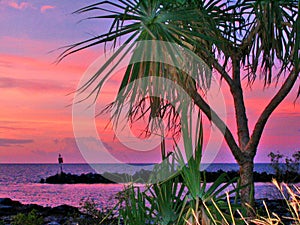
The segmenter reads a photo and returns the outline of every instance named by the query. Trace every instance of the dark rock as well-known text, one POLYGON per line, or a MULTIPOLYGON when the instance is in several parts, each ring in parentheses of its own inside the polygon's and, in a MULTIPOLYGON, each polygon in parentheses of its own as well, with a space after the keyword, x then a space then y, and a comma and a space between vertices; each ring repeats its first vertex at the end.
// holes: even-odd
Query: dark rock
POLYGON ((61 205, 53 208, 49 207, 44 207, 39 205, 33 204, 23 204, 17 201, 14 201, 8 198, 0 198, 0 221, 2 220, 7 224, 11 224, 14 216, 20 213, 27 215, 33 210, 35 210, 39 216, 43 217, 45 224, 51 224, 49 225, 60 224, 71 224, 70 221, 72 222, 76 216, 85 215, 80 212, 78 208, 72 206, 66 205, 61 205))
POLYGON ((14 201, 9 198, 0 198, 0 203, 1 205, 10 206, 22 206, 22 204, 18 201, 14 201))
POLYGON ((78 208, 72 206, 66 205, 62 205, 52 208, 50 208, 49 211, 46 212, 49 214, 54 214, 59 215, 59 214, 63 215, 79 213, 79 212, 78 208))
POLYGON ((20 202, 11 200, 12 199, 6 198, 1 198, 0 201, 0 216, 15 215, 19 209, 23 207, 23 206, 20 202))
POLYGON ((41 179, 40 183, 60 184, 71 184, 84 183, 88 184, 101 183, 107 184, 116 183, 112 181, 99 174, 91 174, 93 173, 77 175, 68 173, 69 174, 63 173, 60 174, 57 174, 53 176, 51 176, 45 179, 41 179))
POLYGON ((41 205, 32 204, 24 205, 17 201, 13 201, 10 199, 5 199, 7 200, 1 202, 4 204, 0 204, 0 216, 15 215, 19 213, 23 213, 26 214, 32 211, 33 210, 39 211, 43 211, 48 207, 39 206, 41 205))

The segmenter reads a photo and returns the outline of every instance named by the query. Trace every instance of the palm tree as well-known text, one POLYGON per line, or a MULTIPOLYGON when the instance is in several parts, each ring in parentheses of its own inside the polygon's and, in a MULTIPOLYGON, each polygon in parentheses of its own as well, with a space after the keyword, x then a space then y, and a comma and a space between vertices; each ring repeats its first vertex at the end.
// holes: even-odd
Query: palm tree
MULTIPOLYGON (((190 65, 189 70, 198 71, 198 75, 194 77, 189 76, 184 72, 160 62, 133 62, 128 67, 124 75, 120 88, 120 95, 110 106, 116 118, 121 111, 124 104, 130 102, 128 115, 130 119, 137 118, 137 111, 145 115, 147 110, 151 110, 151 116, 159 113, 163 116, 172 114, 170 124, 178 114, 173 113, 165 99, 167 93, 175 96, 179 93, 173 92, 164 87, 164 92, 159 96, 151 100, 149 109, 143 103, 147 94, 151 96, 151 86, 144 87, 143 93, 137 92, 135 87, 128 85, 132 82, 144 77, 152 76, 167 78, 181 86, 192 99, 191 103, 197 106, 223 133, 228 146, 240 167, 241 184, 246 186, 241 191, 242 202, 253 204, 253 174, 254 160, 264 127, 273 112, 295 85, 299 72, 300 23, 298 10, 299 2, 295 0, 237 0, 233 1, 227 0, 119 0, 113 2, 103 1, 80 9, 75 13, 83 13, 93 11, 102 11, 98 16, 93 16, 88 19, 105 19, 109 18, 113 20, 111 27, 108 32, 69 46, 65 50, 58 60, 79 51, 99 44, 111 42, 116 51, 112 57, 80 90, 85 90, 93 84, 98 82, 93 92, 97 93, 102 87, 104 80, 108 78, 107 74, 103 74, 104 69, 117 57, 124 57, 133 50, 133 59, 137 55, 142 58, 149 54, 148 48, 139 44, 139 41, 162 41, 175 44, 191 51, 198 56, 218 74, 201 69, 201 65, 197 64, 190 65), (246 78, 251 86, 258 76, 265 86, 284 78, 283 83, 270 101, 263 110, 251 132, 249 128, 243 93, 242 79, 246 78), (234 103, 235 117, 237 128, 237 141, 230 129, 214 111, 205 99, 202 93, 210 87, 210 83, 213 76, 217 77, 229 87, 234 103), (125 38, 121 47, 117 49, 117 42, 121 37, 125 38), (124 45, 129 46, 127 50, 122 52, 124 45)), ((167 47, 164 49, 155 49, 154 52, 160 52, 163 57, 178 60, 178 53, 169 51, 167 47)), ((176 112, 180 112, 180 106, 176 112)))

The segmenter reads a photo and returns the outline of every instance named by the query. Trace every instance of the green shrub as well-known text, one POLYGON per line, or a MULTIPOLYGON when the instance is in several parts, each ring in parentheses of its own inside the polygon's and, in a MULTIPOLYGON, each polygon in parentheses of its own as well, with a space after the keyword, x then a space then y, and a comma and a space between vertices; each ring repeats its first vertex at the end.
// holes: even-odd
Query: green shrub
POLYGON ((116 224, 116 220, 112 218, 112 210, 110 210, 106 208, 100 210, 98 209, 98 205, 92 199, 88 198, 87 199, 83 199, 81 200, 79 210, 86 216, 76 216, 77 218, 75 219, 78 224, 83 225, 96 225, 101 224, 105 219, 105 224, 116 224))
POLYGON ((43 225, 44 222, 42 217, 38 215, 36 210, 32 210, 29 214, 25 215, 27 214, 20 213, 13 217, 12 225, 43 225))
POLYGON ((283 154, 270 152, 267 157, 270 157, 271 162, 271 166, 272 166, 275 172, 275 179, 281 182, 286 182, 288 183, 297 181, 299 179, 300 159, 300 151, 297 151, 290 157, 283 154))

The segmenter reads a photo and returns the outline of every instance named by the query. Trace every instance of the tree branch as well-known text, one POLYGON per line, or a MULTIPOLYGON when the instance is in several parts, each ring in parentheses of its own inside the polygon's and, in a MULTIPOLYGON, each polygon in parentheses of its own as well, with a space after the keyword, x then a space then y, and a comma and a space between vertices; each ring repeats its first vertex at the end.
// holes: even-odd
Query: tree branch
POLYGON ((246 149, 253 149, 256 151, 249 151, 250 157, 254 157, 256 153, 258 144, 260 140, 263 130, 269 118, 273 112, 277 107, 285 98, 291 90, 293 87, 297 79, 299 70, 295 71, 295 67, 290 73, 289 75, 280 89, 263 111, 256 123, 252 134, 249 142, 246 147, 246 149))
POLYGON ((244 102, 243 91, 241 86, 240 73, 240 60, 235 57, 237 56, 232 56, 232 64, 233 68, 232 69, 234 86, 230 88, 233 98, 236 118, 237 128, 238 130, 237 132, 239 144, 242 152, 248 143, 250 138, 249 133, 248 121, 246 113, 245 103, 244 102))
POLYGON ((224 137, 235 158, 238 162, 242 163, 245 161, 244 157, 231 132, 227 126, 224 122, 216 113, 204 100, 200 94, 195 90, 186 90, 187 92, 194 101, 195 104, 202 110, 209 120, 213 122, 224 135, 224 137))
POLYGON ((232 79, 226 71, 224 67, 213 57, 211 56, 207 53, 203 51, 201 51, 201 58, 205 58, 203 59, 207 65, 211 65, 217 70, 227 83, 230 86, 228 87, 233 87, 233 81, 232 79))

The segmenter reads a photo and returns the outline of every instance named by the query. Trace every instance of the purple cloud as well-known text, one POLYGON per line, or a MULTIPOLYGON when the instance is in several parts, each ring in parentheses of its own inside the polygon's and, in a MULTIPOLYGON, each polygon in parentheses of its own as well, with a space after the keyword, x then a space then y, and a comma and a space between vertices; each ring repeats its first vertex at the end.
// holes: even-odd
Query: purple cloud
POLYGON ((22 90, 33 91, 43 91, 43 92, 47 91, 51 91, 55 92, 60 91, 64 91, 66 92, 71 89, 61 84, 46 80, 34 80, 18 79, 6 77, 1 77, 0 80, 0 88, 6 88, 4 89, 13 88, 17 88, 22 90))
POLYGON ((31 139, 10 139, 0 138, 0 146, 5 147, 10 147, 14 145, 19 145, 31 143, 35 142, 31 139))

